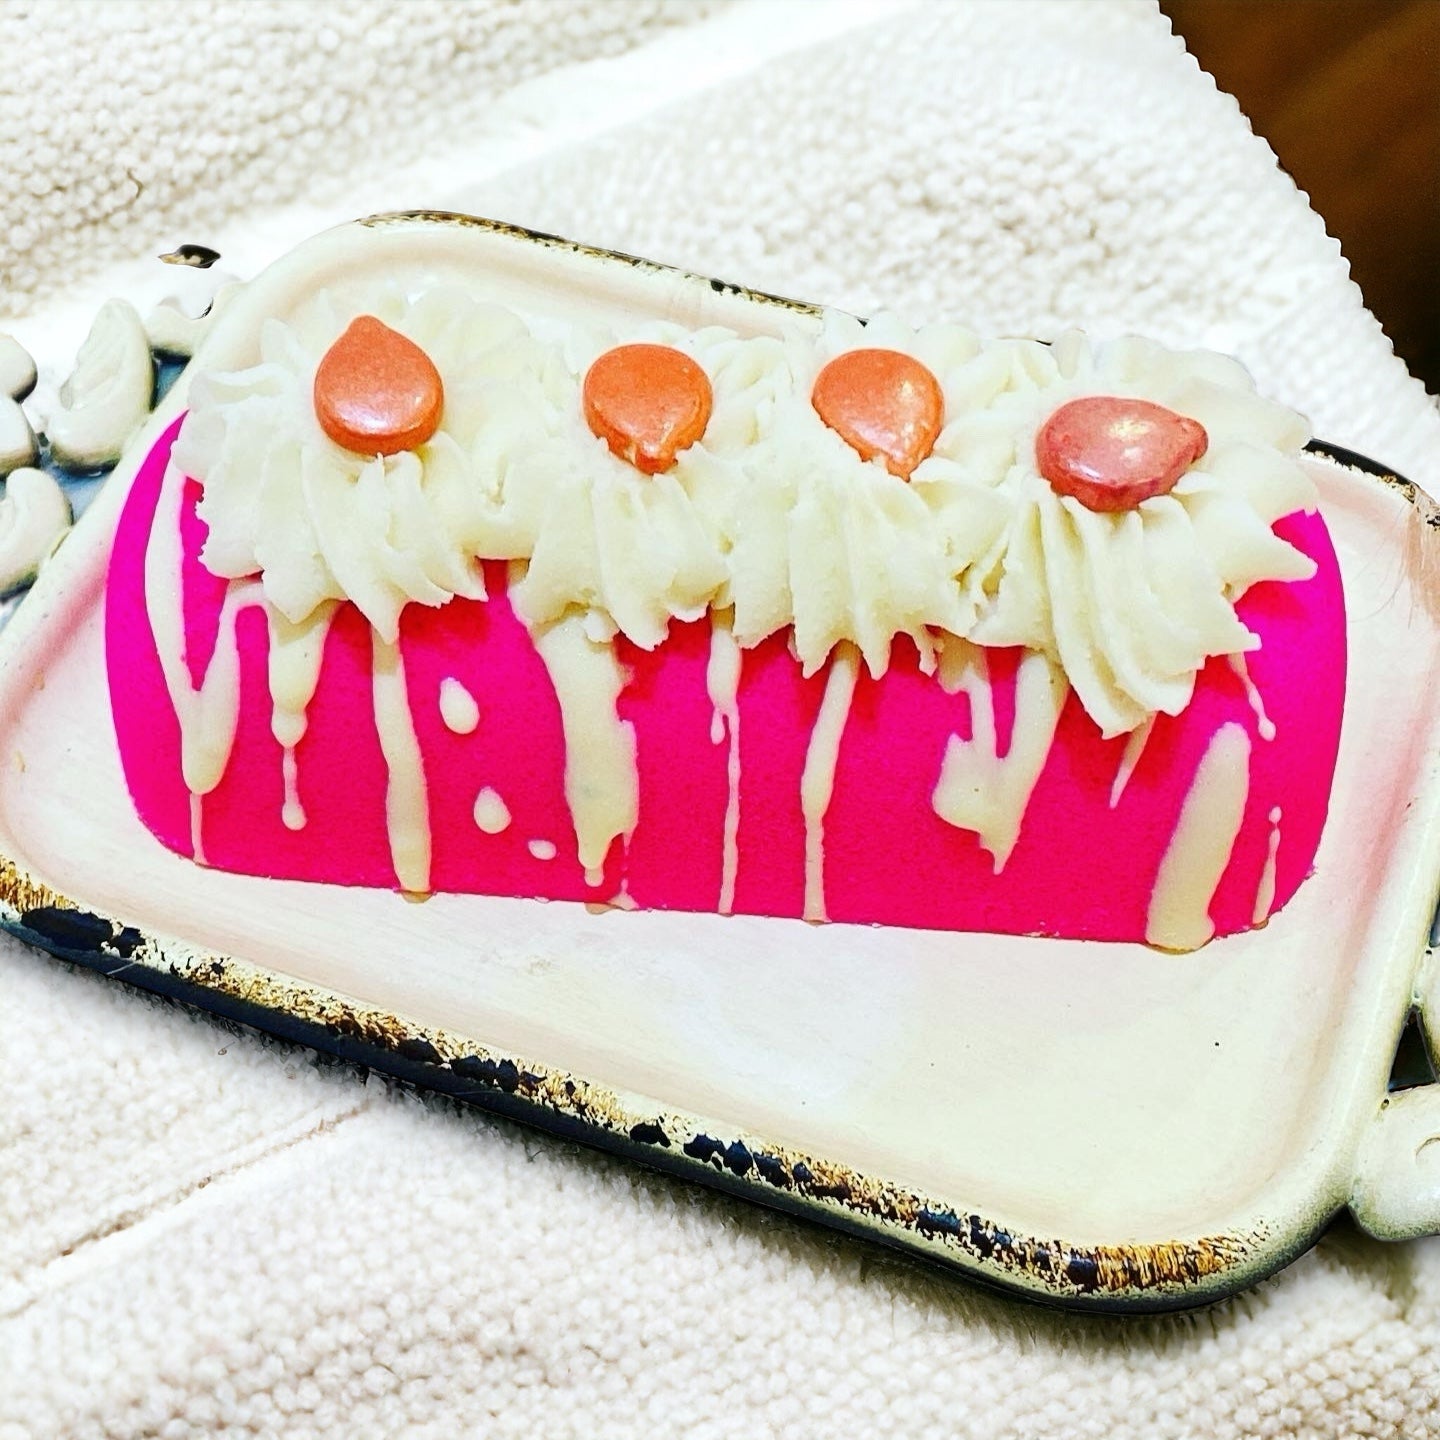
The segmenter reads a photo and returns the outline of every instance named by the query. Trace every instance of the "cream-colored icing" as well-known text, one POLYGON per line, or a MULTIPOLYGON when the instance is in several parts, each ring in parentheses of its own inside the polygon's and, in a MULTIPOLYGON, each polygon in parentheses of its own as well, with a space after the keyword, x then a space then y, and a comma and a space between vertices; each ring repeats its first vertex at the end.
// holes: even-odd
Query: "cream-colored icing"
POLYGON ((940 649, 939 678, 947 693, 965 693, 970 703, 971 737, 950 736, 933 796, 933 807, 941 818, 960 829, 976 832, 982 846, 993 856, 996 874, 1002 872, 1018 838, 1024 813, 1049 753, 1067 692, 1064 674, 1042 651, 1023 655, 1016 676, 1014 719, 1009 747, 1003 757, 1000 753, 986 652, 963 640, 947 637, 940 649))
POLYGON ((450 731, 458 735, 468 735, 474 732, 479 723, 479 707, 474 697, 462 683, 452 677, 447 677, 442 680, 439 692, 439 708, 443 722, 450 731))
MULTIPOLYGON (((610 453, 608 447, 585 430, 576 406, 557 437, 537 436, 533 446, 508 461, 508 491, 533 502, 538 508, 528 565, 511 596, 518 615, 531 627, 547 624, 577 608, 590 612, 594 622, 621 633, 646 650, 662 642, 671 619, 694 620, 703 616, 718 595, 727 573, 718 538, 691 495, 691 471, 698 462, 689 450, 671 471, 647 477, 610 453)), ((723 493, 733 492, 734 485, 721 479, 715 487, 723 493)))
POLYGON ((1117 807, 1141 758, 1153 731, 1155 719, 1153 715, 1136 727, 1127 738, 1109 796, 1109 808, 1113 809, 1117 807))
POLYGON ((183 556, 180 523, 183 504, 184 476, 172 463, 163 479, 144 567, 144 591, 147 616, 160 658, 163 677, 180 728, 182 778, 192 797, 192 841, 198 842, 201 810, 197 800, 214 789, 222 777, 232 751, 238 722, 240 668, 235 623, 239 610, 260 600, 259 588, 247 581, 229 585, 222 606, 214 650, 198 688, 193 684, 186 657, 183 605, 183 556))
POLYGON ((579 858, 590 884, 598 883, 611 845, 618 838, 628 838, 637 822, 639 789, 634 726, 618 716, 617 703, 627 677, 611 644, 595 641, 587 632, 584 615, 572 614, 532 632, 535 646, 550 676, 560 708, 566 750, 564 788, 576 835, 579 858))
POLYGON ((1282 817, 1282 808, 1276 805, 1268 812, 1269 833, 1266 858, 1263 866, 1251 922, 1258 927, 1267 920, 1273 908, 1276 890, 1278 847, 1280 842, 1280 824, 1282 817))
POLYGON ((1146 930, 1146 942, 1168 950, 1187 951, 1199 948, 1215 935, 1209 908, 1229 860, 1242 824, 1249 791, 1250 738, 1243 725, 1227 721, 1212 736, 1181 808, 1177 824, 1158 871, 1149 906, 1146 930))
POLYGON ((919 464, 908 482, 890 473, 881 460, 867 461, 821 420, 810 400, 816 375, 830 359, 855 348, 882 347, 913 355, 934 372, 948 401, 980 347, 973 334, 952 325, 913 330, 892 317, 878 317, 867 326, 832 312, 814 346, 792 348, 785 357, 791 378, 761 417, 755 440, 740 456, 738 481, 713 513, 730 573, 717 603, 733 605, 736 638, 746 648, 789 626, 805 674, 815 674, 836 644, 847 640, 858 646, 872 675, 886 671, 894 637, 908 634, 926 656, 930 629, 962 633, 975 621, 975 604, 958 580, 995 543, 1009 515, 1010 502, 947 460, 932 457, 919 464))
POLYGON ((373 699, 375 723, 387 769, 386 817, 390 848, 397 882, 407 893, 424 894, 430 890, 431 841, 427 790, 422 757, 409 703, 404 667, 398 646, 376 631, 372 633, 373 699))
POLYGON ((475 802, 473 813, 476 825, 483 832, 490 835, 499 834, 509 827, 512 818, 508 807, 496 790, 491 787, 484 787, 480 791, 475 802))
POLYGON ((240 611, 255 604, 265 612, 269 636, 267 678, 272 705, 271 729, 282 750, 282 821, 291 831, 303 828, 307 820, 299 798, 295 749, 305 733, 307 711, 318 684, 326 638, 336 606, 332 601, 313 609, 300 624, 293 624, 267 603, 260 585, 251 580, 231 581, 221 606, 214 650, 198 689, 191 679, 184 646, 183 559, 180 523, 185 477, 174 463, 167 468, 145 557, 145 598, 147 615, 161 661, 163 677, 181 732, 182 777, 191 794, 191 838, 195 859, 203 864, 203 797, 217 786, 230 760, 238 724, 240 672, 237 626, 240 611))
POLYGON ((556 845, 551 841, 543 839, 533 839, 528 842, 527 848, 534 858, 544 861, 548 861, 554 859, 558 853, 556 845))
POLYGON ((207 864, 203 843, 203 795, 191 792, 189 802, 190 834, 193 858, 196 864, 203 865, 207 864))
POLYGON ((967 368, 968 394, 937 440, 936 453, 1011 502, 1010 518, 999 541, 961 577, 978 617, 964 634, 979 644, 1043 649, 1059 661, 1084 707, 1108 737, 1131 731, 1151 713, 1178 714, 1188 704, 1196 675, 1210 656, 1246 652, 1258 643, 1236 616, 1233 603, 1256 581, 1304 579, 1314 573, 1314 562, 1271 533, 1280 516, 1315 506, 1313 488, 1294 456, 1308 435, 1301 418, 1256 396, 1250 378, 1236 362, 1207 352, 1176 353, 1134 338, 1094 346, 1072 333, 1048 347, 1032 341, 995 341, 967 368), (1168 495, 1145 501, 1135 510, 1101 515, 1056 494, 1037 471, 1035 434, 1060 404, 1087 393, 1145 398, 1201 421, 1210 446, 1168 495))
POLYGON ((272 705, 271 731, 282 748, 284 795, 282 820, 289 830, 303 829, 307 819, 298 794, 298 769, 295 751, 307 728, 307 711, 318 686, 326 639, 337 604, 329 602, 318 607, 299 624, 293 624, 267 603, 265 607, 269 634, 268 681, 272 705))
POLYGON ((733 636, 733 612, 719 611, 712 618, 712 636, 707 672, 707 691, 712 707, 711 742, 718 745, 728 740, 727 769, 727 803, 723 826, 721 883, 717 904, 718 914, 733 913, 735 887, 738 870, 738 837, 740 782, 740 722, 738 692, 741 670, 741 651, 733 636))
POLYGON ((922 649, 932 628, 988 645, 1018 644, 1050 653, 1106 736, 1132 731, 1148 714, 1183 710, 1205 659, 1254 647, 1232 604, 1255 580, 1306 578, 1313 564, 1270 532, 1275 518, 1314 503, 1310 484, 1291 456, 1307 436, 1299 417, 1259 399, 1237 363, 1206 352, 1175 353, 1133 338, 1094 347, 1072 334, 1047 347, 1031 341, 981 342, 953 325, 913 329, 888 316, 861 323, 831 312, 816 335, 778 339, 652 323, 619 335, 598 326, 535 326, 448 285, 408 297, 383 286, 368 296, 320 294, 287 321, 264 323, 260 364, 240 373, 199 376, 175 456, 204 486, 205 562, 221 576, 259 576, 269 600, 292 621, 325 599, 351 598, 388 640, 403 606, 484 593, 476 559, 528 560, 511 595, 518 614, 533 629, 585 610, 594 634, 619 632, 646 649, 661 643, 670 622, 728 607, 742 648, 789 627, 805 674, 815 673, 841 640, 857 644, 873 674, 884 673, 895 636, 909 634, 922 649), (1120 515, 1099 515, 1055 494, 1035 470, 1034 434, 1057 405, 1086 392, 1142 396, 1197 418, 1207 429, 1210 448, 1171 493, 1120 515), (339 449, 320 432, 309 401, 310 380, 323 351, 361 307, 413 338, 436 362, 447 391, 442 429, 417 451, 370 459, 339 449), (705 435, 660 476, 642 476, 587 430, 578 395, 588 363, 617 340, 671 343, 694 356, 711 380, 716 406, 705 435), (869 345, 901 350, 923 361, 941 381, 946 422, 933 452, 905 482, 861 457, 817 416, 809 398, 815 374, 834 355, 869 345))
POLYGON ((210 529, 202 557, 213 574, 231 577, 258 575, 271 604, 295 623, 326 600, 351 599, 388 641, 396 638, 399 612, 406 603, 441 605, 455 595, 483 598, 483 581, 474 560, 485 536, 475 513, 482 503, 470 452, 476 428, 503 429, 534 403, 525 397, 540 386, 545 355, 510 312, 478 302, 461 290, 441 285, 410 300, 392 289, 378 289, 363 306, 425 349, 443 376, 445 406, 440 430, 416 450, 383 457, 359 455, 334 444, 320 427, 310 400, 314 374, 321 357, 358 311, 323 291, 286 322, 266 320, 260 329, 260 363, 242 372, 199 375, 191 386, 191 407, 174 448, 174 461, 203 486, 200 515, 210 529))
POLYGON ((282 751, 282 779, 283 787, 282 822, 286 828, 295 831, 303 829, 308 820, 298 793, 298 765, 294 749, 287 747, 282 751))
POLYGON ((801 798, 805 827, 805 876, 803 917, 811 921, 827 920, 824 887, 824 818, 831 802, 840 747, 859 672, 860 656, 853 644, 838 645, 830 661, 824 693, 810 737, 801 782, 801 798))
POLYGON ((1262 740, 1269 741, 1274 740, 1276 733, 1276 727, 1266 711, 1263 698, 1249 673, 1247 662, 1244 654, 1235 654, 1228 657, 1229 664, 1245 689, 1247 701, 1256 719, 1257 732, 1262 740))

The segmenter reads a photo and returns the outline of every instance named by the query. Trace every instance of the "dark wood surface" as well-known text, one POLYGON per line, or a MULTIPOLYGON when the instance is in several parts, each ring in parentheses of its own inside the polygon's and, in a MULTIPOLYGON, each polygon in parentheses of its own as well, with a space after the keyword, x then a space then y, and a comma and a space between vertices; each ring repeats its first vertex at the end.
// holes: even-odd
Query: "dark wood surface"
POLYGON ((1160 6, 1199 63, 1231 94, 1339 240, 1359 286, 1401 355, 1432 392, 1440 395, 1440 0, 1160 0, 1160 6))

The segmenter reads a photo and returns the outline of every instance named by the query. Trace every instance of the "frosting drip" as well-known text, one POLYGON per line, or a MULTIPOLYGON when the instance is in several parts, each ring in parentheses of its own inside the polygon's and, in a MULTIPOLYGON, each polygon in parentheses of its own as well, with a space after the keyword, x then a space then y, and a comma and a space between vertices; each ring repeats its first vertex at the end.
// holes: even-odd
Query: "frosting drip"
POLYGON ((394 872, 402 889, 418 896, 430 891, 431 838, 426 785, 422 757, 409 704, 404 667, 398 646, 385 640, 377 630, 373 637, 373 697, 375 722, 387 768, 386 815, 394 872))
POLYGON ((1269 741, 1274 739, 1276 734, 1276 726, 1267 713, 1263 698, 1249 673, 1244 655, 1237 654, 1229 657, 1229 664, 1245 689, 1247 701, 1256 720, 1257 732, 1262 740, 1269 741))
POLYGON ((611 645, 594 640, 586 631, 583 616, 572 615, 534 632, 534 644, 550 675, 560 707, 566 750, 564 788, 575 829, 580 861, 590 885, 599 885, 605 860, 613 842, 632 833, 638 817, 638 775, 633 724, 618 717, 617 702, 626 677, 611 645))
POLYGON ((738 693, 741 668, 741 652, 734 638, 730 612, 715 613, 712 622, 711 650, 707 667, 707 692, 713 708, 711 742, 718 745, 728 740, 727 771, 727 799, 722 842, 722 874, 717 906, 718 914, 733 913, 735 887, 738 870, 738 841, 740 770, 740 723, 738 693))
POLYGON ((446 677, 441 683, 438 701, 442 719, 448 730, 457 735, 472 734, 479 724, 479 708, 477 702, 463 684, 451 677, 446 677))
POLYGON ((1242 823, 1249 790, 1250 737, 1242 725, 1228 721, 1215 732, 1200 762, 1173 835, 1162 860, 1149 907, 1146 935, 1148 943, 1173 951, 1195 950, 1209 941, 1215 932, 1208 910, 1230 857, 1242 823))
POLYGON ((224 599, 215 649, 199 686, 194 686, 186 659, 182 572, 183 558, 181 523, 185 476, 173 463, 165 473, 144 571, 145 602, 164 677, 180 728, 182 777, 192 797, 192 843, 197 861, 204 862, 201 840, 202 797, 218 786, 228 762, 238 723, 240 668, 234 620, 240 609, 260 598, 255 586, 231 585, 224 599))
POLYGON ((512 818, 508 807, 501 796, 491 787, 485 787, 478 793, 473 812, 476 825, 484 833, 490 835, 500 834, 509 827, 512 818))
POLYGON ((295 625, 266 604, 269 633, 268 680, 272 702, 272 732, 283 750, 284 805, 282 818, 287 828, 299 831, 307 822, 298 792, 298 769, 295 751, 307 729, 307 712, 319 682, 325 642, 336 606, 331 602, 317 608, 302 623, 295 625))
POLYGON ((1252 923, 1256 926, 1263 924, 1268 918, 1274 906, 1277 878, 1277 863, 1280 838, 1281 807, 1276 806, 1269 811, 1267 816, 1270 828, 1266 855, 1252 916, 1252 923))
POLYGON ((1154 727, 1155 717, 1151 716, 1127 736, 1109 796, 1109 808, 1113 809, 1117 807, 1147 746, 1154 727))
POLYGON ((1001 754, 986 652, 962 640, 947 640, 940 650, 940 682, 949 693, 964 693, 969 701, 971 734, 968 740, 953 735, 948 742, 932 802, 937 815, 957 828, 975 832, 982 846, 993 856, 996 874, 1001 873, 1016 843, 1025 810, 1049 753, 1067 691, 1063 676, 1044 653, 1029 652, 1021 659, 1016 678, 1014 722, 1008 750, 1001 754))
POLYGON ((824 892, 824 818, 831 801, 840 747, 859 672, 859 656, 852 645, 839 646, 830 662, 824 693, 808 746, 801 782, 801 800, 805 826, 805 893, 803 916, 807 921, 827 920, 824 892))

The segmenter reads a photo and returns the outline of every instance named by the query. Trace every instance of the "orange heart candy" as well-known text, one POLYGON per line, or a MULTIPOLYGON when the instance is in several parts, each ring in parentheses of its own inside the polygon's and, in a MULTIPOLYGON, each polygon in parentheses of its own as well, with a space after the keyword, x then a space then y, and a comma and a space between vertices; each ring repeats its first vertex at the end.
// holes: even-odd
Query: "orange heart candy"
POLYGON ((607 443, 612 452, 644 473, 655 474, 670 469, 679 453, 700 439, 710 419, 714 396, 708 376, 694 360, 677 349, 659 344, 639 343, 618 346, 602 354, 591 366, 582 385, 583 413, 592 432, 607 443))
POLYGON ((1092 396, 1070 401, 1054 412, 1036 435, 1036 461, 1040 472, 1058 494, 1072 496, 1094 512, 1116 512, 1134 508, 1144 501, 1170 492, 1187 469, 1208 449, 1208 434, 1198 422, 1147 400, 1126 397, 1092 396))
POLYGON ((881 457, 891 474, 907 480, 917 465, 929 455, 942 425, 944 405, 939 383, 931 371, 910 355, 889 349, 872 348, 849 351, 838 356, 823 367, 812 388, 812 404, 820 418, 866 460, 881 457))
POLYGON ((313 405, 320 424, 331 439, 348 450, 367 455, 388 455, 415 448, 431 438, 439 426, 444 400, 443 382, 433 362, 417 345, 370 314, 357 317, 323 356, 314 378, 313 405))

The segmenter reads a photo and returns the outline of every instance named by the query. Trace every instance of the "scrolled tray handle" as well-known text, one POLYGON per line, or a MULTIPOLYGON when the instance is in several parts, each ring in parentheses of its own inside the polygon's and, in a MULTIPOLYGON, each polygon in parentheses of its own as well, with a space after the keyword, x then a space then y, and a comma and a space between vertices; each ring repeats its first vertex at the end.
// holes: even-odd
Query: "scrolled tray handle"
MULTIPOLYGON (((1440 1234, 1440 1082, 1391 1093, 1385 1097, 1360 1146, 1349 1206, 1359 1226, 1379 1239, 1400 1240, 1440 1234)), ((1416 984, 1415 999, 1424 1036, 1432 1056, 1440 1052, 1440 951, 1433 947, 1425 953, 1416 984)))

